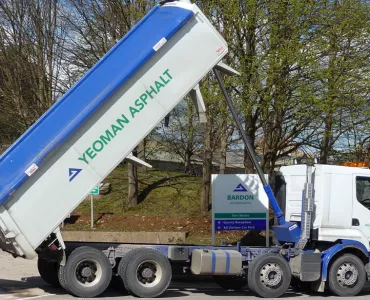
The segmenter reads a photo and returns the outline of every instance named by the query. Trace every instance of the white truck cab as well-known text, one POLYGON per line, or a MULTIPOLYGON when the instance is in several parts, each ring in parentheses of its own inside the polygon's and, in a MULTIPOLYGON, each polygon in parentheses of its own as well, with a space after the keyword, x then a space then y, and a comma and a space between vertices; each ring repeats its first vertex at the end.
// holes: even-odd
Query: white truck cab
MULTIPOLYGON (((313 232, 316 232, 318 241, 323 241, 334 242, 340 239, 347 239, 361 242, 370 252, 370 169, 356 167, 336 166, 316 164, 312 170, 312 181, 314 189, 313 232)), ((281 167, 280 172, 284 179, 286 185, 285 196, 285 216, 287 221, 293 221, 300 222, 301 218, 303 190, 306 179, 307 165, 293 165, 281 167)))

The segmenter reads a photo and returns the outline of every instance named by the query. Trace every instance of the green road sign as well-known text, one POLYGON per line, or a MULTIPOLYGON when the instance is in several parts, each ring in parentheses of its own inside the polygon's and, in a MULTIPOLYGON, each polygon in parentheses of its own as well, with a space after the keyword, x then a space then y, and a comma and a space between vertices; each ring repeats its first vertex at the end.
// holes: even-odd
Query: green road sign
POLYGON ((92 195, 98 195, 99 193, 99 186, 97 186, 89 193, 92 195))

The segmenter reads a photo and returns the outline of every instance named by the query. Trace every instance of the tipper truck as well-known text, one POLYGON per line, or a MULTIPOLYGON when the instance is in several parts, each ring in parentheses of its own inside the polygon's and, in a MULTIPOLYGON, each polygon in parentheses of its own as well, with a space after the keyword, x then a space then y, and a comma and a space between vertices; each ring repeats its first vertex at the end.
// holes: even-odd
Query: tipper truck
POLYGON ((50 284, 63 287, 66 291, 78 297, 96 297, 105 291, 112 279, 118 279, 128 292, 138 297, 158 297, 168 288, 175 267, 198 276, 211 275, 224 288, 240 289, 246 286, 259 297, 280 297, 291 287, 308 288, 321 292, 327 289, 337 296, 354 296, 360 292, 369 278, 370 222, 370 170, 352 167, 321 165, 295 165, 282 167, 276 178, 274 192, 267 182, 253 149, 242 127, 219 72, 238 76, 237 72, 223 63, 229 46, 196 5, 184 0, 180 1, 161 1, 95 65, 0 157, 0 248, 16 257, 28 259, 38 258, 38 267, 41 277, 50 284), (133 148, 188 94, 192 97, 201 121, 205 118, 205 107, 198 83, 211 71, 219 84, 267 195, 277 223, 272 228, 276 242, 272 247, 252 247, 240 245, 220 246, 64 242, 59 227, 61 223, 110 172, 123 160, 138 164, 148 165, 132 155, 133 148))

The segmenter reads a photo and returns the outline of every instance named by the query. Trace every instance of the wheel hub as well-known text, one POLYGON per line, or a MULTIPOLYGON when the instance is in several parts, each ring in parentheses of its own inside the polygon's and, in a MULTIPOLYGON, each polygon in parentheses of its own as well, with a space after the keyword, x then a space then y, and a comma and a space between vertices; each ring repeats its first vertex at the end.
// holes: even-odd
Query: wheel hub
POLYGON ((356 267, 352 264, 348 263, 344 263, 338 268, 337 273, 337 282, 343 286, 351 286, 355 284, 358 278, 358 271, 356 267))
POLYGON ((87 278, 91 276, 93 273, 92 269, 89 267, 84 267, 81 272, 81 274, 83 277, 87 277, 87 278))
POLYGON ((75 275, 78 283, 84 286, 89 286, 94 285, 99 281, 100 281, 102 274, 102 270, 100 265, 95 261, 91 260, 91 261, 86 259, 82 261, 76 266, 75 275))
POLYGON ((268 287, 274 288, 279 286, 281 284, 282 280, 282 272, 281 268, 278 264, 274 263, 270 263, 263 266, 260 272, 260 279, 261 283, 268 287))
POLYGON ((145 268, 142 272, 142 275, 143 277, 148 279, 152 277, 154 274, 153 270, 149 268, 145 268))
POLYGON ((155 286, 161 280, 162 274, 162 270, 160 266, 156 262, 152 261, 144 261, 138 266, 137 271, 137 279, 139 283, 147 287, 155 286))

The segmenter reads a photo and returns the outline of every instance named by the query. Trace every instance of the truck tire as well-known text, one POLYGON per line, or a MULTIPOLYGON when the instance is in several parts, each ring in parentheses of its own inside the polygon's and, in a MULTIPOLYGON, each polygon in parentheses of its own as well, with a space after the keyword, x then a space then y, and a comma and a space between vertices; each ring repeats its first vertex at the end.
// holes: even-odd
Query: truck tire
POLYGON ((60 265, 58 268, 58 278, 60 285, 65 291, 69 292, 69 290, 66 283, 65 278, 65 271, 64 273, 65 266, 60 265))
POLYGON ((66 265, 62 269, 62 271, 66 286, 69 292, 77 297, 86 298, 92 298, 98 296, 106 290, 110 283, 112 276, 112 267, 109 260, 103 252, 94 248, 84 246, 75 249, 67 259, 66 265))
POLYGON ((39 257, 38 256, 38 261, 37 265, 39 273, 42 279, 47 283, 55 287, 60 287, 60 285, 58 277, 58 263, 56 262, 50 262, 46 259, 39 257))
POLYGON ((249 289, 256 294, 261 297, 266 298, 277 298, 284 294, 290 286, 291 278, 291 271, 288 263, 281 255, 273 253, 270 253, 255 257, 249 265, 248 272, 248 281, 249 289))
POLYGON ((128 292, 131 293, 131 291, 125 286, 124 279, 128 262, 131 260, 133 255, 136 253, 131 250, 122 257, 118 265, 117 272, 118 275, 122 284, 122 288, 128 292))
POLYGON ((219 275, 212 276, 218 285, 226 290, 240 290, 244 288, 245 287, 247 287, 248 281, 246 276, 237 276, 219 275))
POLYGON ((144 298, 152 298, 160 296, 167 288, 171 282, 172 274, 171 265, 166 257, 156 250, 144 248, 131 250, 128 255, 130 259, 123 267, 123 272, 122 277, 126 290, 137 297, 144 298))
POLYGON ((359 258, 354 255, 350 254, 344 254, 336 259, 331 266, 329 272, 328 281, 330 290, 334 295, 339 296, 354 296, 361 292, 365 284, 366 280, 366 272, 365 267, 363 263, 359 258))

